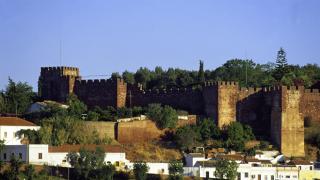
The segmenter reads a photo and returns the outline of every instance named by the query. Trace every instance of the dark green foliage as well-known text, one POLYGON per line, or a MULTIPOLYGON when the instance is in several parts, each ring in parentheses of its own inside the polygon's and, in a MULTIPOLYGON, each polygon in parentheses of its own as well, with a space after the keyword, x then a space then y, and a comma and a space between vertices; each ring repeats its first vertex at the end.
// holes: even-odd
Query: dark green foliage
POLYGON ((210 140, 211 147, 219 148, 220 147, 224 147, 230 150, 243 151, 245 150, 245 142, 255 139, 255 137, 250 126, 246 125, 242 125, 241 123, 237 122, 233 122, 222 130, 221 130, 215 125, 213 120, 209 119, 201 119, 197 121, 197 125, 188 125, 178 128, 174 136, 174 140, 179 147, 184 150, 190 150, 198 144, 200 143, 207 144, 207 141, 210 140))
POLYGON ((265 141, 260 141, 259 148, 262 150, 268 150, 269 148, 269 142, 265 141))
POLYGON ((149 104, 147 110, 147 115, 150 119, 155 120, 155 119, 159 119, 160 116, 161 118, 162 109, 161 104, 149 104))
POLYGON ((237 171, 238 165, 235 161, 230 161, 223 159, 218 159, 216 163, 216 169, 214 173, 217 178, 220 179, 235 179, 237 175, 237 171))
POLYGON ((316 123, 312 123, 311 122, 310 127, 305 128, 305 141, 310 144, 317 146, 319 149, 320 147, 320 134, 319 130, 320 126, 320 123, 318 123, 314 122, 316 123))
POLYGON ((20 159, 18 159, 13 156, 11 156, 10 163, 9 163, 10 165, 8 169, 3 173, 4 179, 12 180, 16 180, 20 179, 18 177, 20 173, 20 168, 22 167, 23 163, 20 159))
POLYGON ((233 122, 228 126, 226 128, 226 132, 225 132, 227 137, 226 142, 226 147, 231 150, 242 151, 244 150, 245 146, 245 142, 254 139, 254 136, 250 127, 246 125, 244 127, 241 123, 237 122, 233 122))
POLYGON ((248 156, 255 156, 256 154, 256 147, 251 148, 245 150, 245 155, 248 156))
POLYGON ((27 180, 33 180, 35 178, 36 174, 35 175, 35 170, 34 166, 30 164, 31 165, 27 165, 24 172, 25 175, 27 180))
POLYGON ((273 74, 273 77, 278 81, 282 80, 283 77, 288 73, 289 73, 289 70, 287 61, 286 57, 286 53, 283 48, 279 48, 281 49, 278 52, 276 62, 276 66, 275 70, 273 74))
POLYGON ((77 96, 73 94, 70 94, 68 97, 67 102, 69 106, 68 111, 69 115, 72 116, 79 118, 82 118, 82 114, 84 114, 87 110, 87 106, 77 98, 77 96))
POLYGON ((176 143, 181 149, 186 150, 190 150, 195 146, 197 145, 201 138, 200 134, 198 130, 195 126, 187 125, 177 129, 175 134, 175 138, 174 138, 176 143))
POLYGON ((104 180, 113 180, 113 177, 115 173, 115 168, 110 162, 106 164, 103 164, 101 168, 95 169, 90 173, 91 178, 89 179, 104 180))
POLYGON ((134 84, 135 83, 134 74, 130 72, 126 71, 125 70, 122 74, 122 78, 124 79, 126 83, 130 84, 134 84))
POLYGON ((136 162, 138 163, 134 163, 133 167, 133 171, 136 179, 139 180, 143 180, 147 179, 147 173, 149 169, 148 165, 144 162, 136 162))
POLYGON ((27 138, 30 144, 39 144, 40 142, 39 136, 39 132, 35 130, 27 129, 20 129, 22 130, 18 131, 16 135, 20 138, 22 138, 24 135, 24 138, 27 138))
POLYGON ((175 128, 178 120, 178 116, 176 110, 175 110, 169 106, 160 107, 162 106, 159 104, 149 104, 148 108, 147 109, 147 116, 156 123, 157 127, 161 129, 168 128, 175 128))
POLYGON ((132 117, 132 110, 131 108, 121 107, 123 108, 118 108, 117 111, 117 118, 123 118, 132 117))
POLYGON ((92 111, 89 111, 87 115, 87 119, 85 120, 94 121, 98 121, 100 117, 100 114, 96 112, 92 111))
POLYGON ((201 59, 199 64, 198 79, 199 84, 200 83, 204 83, 205 81, 204 66, 203 60, 202 62, 201 59))
POLYGON ((23 135, 25 132, 29 140, 35 139, 34 143, 39 142, 43 144, 47 144, 56 146, 66 144, 66 143, 71 144, 111 144, 111 139, 107 137, 101 139, 98 134, 95 130, 88 128, 83 120, 80 120, 74 117, 66 116, 61 117, 54 117, 47 119, 42 120, 40 130, 36 132, 29 130, 23 130, 18 134, 23 135))
POLYGON ((5 91, 1 93, 0 98, 0 112, 15 113, 19 114, 24 113, 25 113, 27 109, 32 102, 36 95, 35 94, 32 90, 32 87, 25 83, 20 82, 16 83, 11 79, 9 77, 9 81, 5 91))
POLYGON ((219 128, 217 127, 212 119, 202 119, 204 120, 200 120, 199 125, 200 129, 200 133, 203 141, 208 140, 212 138, 213 139, 220 139, 221 137, 221 132, 219 128))
POLYGON ((169 166, 168 170, 169 168, 169 179, 172 180, 182 180, 183 178, 183 165, 182 163, 177 161, 172 161, 174 162, 170 162, 169 166))
POLYGON ((68 153, 67 158, 72 167, 74 167, 76 175, 74 176, 78 179, 102 179, 112 179, 115 171, 115 168, 110 163, 106 164, 104 163, 105 153, 101 148, 97 148, 96 151, 90 151, 86 150, 82 147, 79 152, 79 154, 74 152, 68 153))

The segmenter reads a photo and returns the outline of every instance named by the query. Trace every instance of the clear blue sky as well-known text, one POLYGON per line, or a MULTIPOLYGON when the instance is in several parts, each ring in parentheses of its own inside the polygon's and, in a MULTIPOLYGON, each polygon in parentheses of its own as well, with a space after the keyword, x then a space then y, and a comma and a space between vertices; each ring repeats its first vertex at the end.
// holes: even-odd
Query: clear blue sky
POLYGON ((316 63, 320 62, 320 0, 236 0, 232 1, 222 0, 202 0, 198 1, 178 0, 67 0, 0 0, 0 89, 4 88, 7 83, 8 75, 16 81, 28 82, 36 89, 41 66, 55 66, 60 65, 60 40, 62 44, 62 65, 79 67, 82 75, 105 74, 127 70, 134 71, 142 65, 152 69, 156 66, 169 67, 177 67, 187 69, 198 69, 198 59, 204 60, 206 69, 213 69, 221 65, 227 60, 233 58, 250 58, 259 63, 265 63, 275 60, 277 50, 282 46, 286 50, 289 63, 296 64, 316 63))

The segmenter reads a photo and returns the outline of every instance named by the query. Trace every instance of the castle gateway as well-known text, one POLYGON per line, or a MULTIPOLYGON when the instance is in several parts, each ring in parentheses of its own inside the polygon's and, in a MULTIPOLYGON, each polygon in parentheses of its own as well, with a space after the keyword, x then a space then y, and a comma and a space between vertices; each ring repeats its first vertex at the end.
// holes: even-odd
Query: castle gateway
POLYGON ((320 121, 320 94, 318 89, 304 89, 304 87, 288 87, 282 86, 270 88, 240 88, 237 82, 207 82, 202 85, 202 89, 193 90, 192 88, 149 90, 144 90, 140 85, 128 85, 121 79, 82 80, 78 68, 72 67, 42 67, 39 79, 39 95, 45 100, 52 100, 60 102, 64 102, 70 93, 76 94, 80 100, 90 107, 99 106, 103 108, 109 106, 117 108, 123 107, 146 106, 151 103, 159 103, 171 106, 178 109, 186 110, 195 114, 204 114, 214 119, 220 128, 228 124, 233 121, 238 121, 249 124, 256 134, 271 137, 271 139, 279 148, 282 153, 287 156, 304 156, 304 119, 308 118, 314 121, 320 121))

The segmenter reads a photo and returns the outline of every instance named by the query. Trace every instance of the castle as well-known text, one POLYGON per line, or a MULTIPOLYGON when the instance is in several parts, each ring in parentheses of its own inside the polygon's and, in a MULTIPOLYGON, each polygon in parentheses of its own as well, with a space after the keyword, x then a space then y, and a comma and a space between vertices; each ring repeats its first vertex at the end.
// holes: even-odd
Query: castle
POLYGON ((178 109, 186 110, 195 114, 204 114, 214 119, 220 128, 236 120, 250 125, 256 134, 262 135, 270 138, 274 144, 278 146, 281 152, 288 157, 294 156, 301 157, 305 155, 304 148, 304 119, 308 118, 314 121, 320 121, 320 94, 318 89, 306 89, 303 87, 292 87, 280 86, 269 88, 240 88, 238 82, 207 82, 203 84, 201 89, 195 90, 191 88, 151 90, 144 90, 140 85, 130 85, 125 83, 123 79, 82 80, 78 68, 70 67, 42 67, 39 79, 39 95, 44 99, 59 101, 64 102, 70 93, 76 94, 78 98, 90 107, 98 106, 103 107, 112 106, 118 108, 122 107, 145 106, 151 103, 159 103, 171 106, 178 109))

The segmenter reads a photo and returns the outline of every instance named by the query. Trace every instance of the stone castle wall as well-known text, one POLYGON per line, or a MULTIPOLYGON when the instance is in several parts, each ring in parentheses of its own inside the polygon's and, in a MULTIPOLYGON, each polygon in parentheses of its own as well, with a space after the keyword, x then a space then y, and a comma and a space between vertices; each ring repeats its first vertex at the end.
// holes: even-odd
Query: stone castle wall
POLYGON ((127 104, 131 104, 131 106, 147 106, 148 104, 155 103, 160 103, 164 105, 168 105, 174 107, 178 109, 185 110, 191 112, 191 113, 200 114, 203 112, 202 107, 202 95, 201 91, 197 90, 193 90, 192 88, 174 89, 164 90, 166 89, 158 90, 137 90, 133 88, 130 88, 130 93, 127 97, 127 104))
POLYGON ((319 114, 320 107, 320 94, 319 89, 305 89, 304 96, 303 94, 301 105, 301 109, 304 120, 305 119, 307 118, 314 122, 320 122, 320 112, 319 114))
MULTIPOLYGON (((320 95, 319 90, 302 90, 301 87, 295 89, 283 87, 265 88, 240 88, 237 82, 206 82, 201 89, 184 88, 178 89, 145 90, 140 86, 127 85, 122 79, 112 80, 93 80, 83 81, 79 75, 79 70, 75 68, 57 67, 59 68, 42 68, 39 80, 39 93, 45 99, 64 101, 68 94, 74 93, 84 102, 90 107, 98 106, 103 107, 112 106, 117 108, 121 107, 146 106, 151 103, 160 103, 164 105, 169 105, 175 108, 189 111, 195 114, 205 114, 214 119, 220 128, 236 120, 251 125, 255 133, 266 137, 270 137, 273 142, 279 146, 281 151, 287 155, 300 156, 304 153, 296 147, 303 149, 303 120, 306 118, 320 122, 320 95)), ((129 131, 124 133, 130 134, 129 131)))

